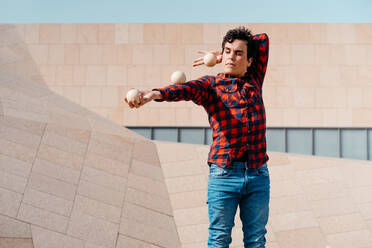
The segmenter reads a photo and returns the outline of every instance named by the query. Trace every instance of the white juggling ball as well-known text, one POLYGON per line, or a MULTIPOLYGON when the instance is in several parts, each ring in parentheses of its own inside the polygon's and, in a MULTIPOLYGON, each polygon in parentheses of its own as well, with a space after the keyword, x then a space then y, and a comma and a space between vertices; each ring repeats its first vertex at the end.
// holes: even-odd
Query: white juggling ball
POLYGON ((204 56, 203 60, 205 65, 211 67, 215 65, 217 61, 217 57, 212 53, 208 53, 204 56))
POLYGON ((132 89, 128 91, 126 97, 128 101, 129 102, 134 102, 139 103, 140 101, 140 91, 137 89, 132 89))
POLYGON ((171 78, 171 82, 174 84, 184 83, 186 81, 186 77, 184 73, 185 72, 180 71, 176 71, 172 73, 171 78))

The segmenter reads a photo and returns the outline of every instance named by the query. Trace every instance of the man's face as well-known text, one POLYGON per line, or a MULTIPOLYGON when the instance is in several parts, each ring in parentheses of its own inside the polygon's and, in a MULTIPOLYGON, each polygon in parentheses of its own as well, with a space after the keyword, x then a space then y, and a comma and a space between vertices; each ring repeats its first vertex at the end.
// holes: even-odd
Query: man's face
POLYGON ((224 72, 229 75, 232 76, 238 77, 243 76, 252 62, 252 57, 248 62, 247 57, 247 46, 246 41, 235 39, 232 43, 226 42, 224 46, 224 50, 222 56, 222 64, 224 72))

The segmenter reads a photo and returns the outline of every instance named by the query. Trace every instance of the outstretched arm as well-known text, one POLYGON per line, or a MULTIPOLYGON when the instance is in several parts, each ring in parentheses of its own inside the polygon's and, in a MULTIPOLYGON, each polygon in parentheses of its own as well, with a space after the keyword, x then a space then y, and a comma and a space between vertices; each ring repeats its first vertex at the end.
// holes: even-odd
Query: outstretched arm
POLYGON ((212 97, 210 93, 210 77, 204 75, 204 77, 194 80, 179 84, 175 84, 171 85, 161 88, 155 88, 150 91, 140 91, 140 95, 139 102, 134 101, 130 101, 126 98, 124 99, 127 104, 132 108, 136 108, 140 107, 149 102, 153 100, 158 102, 167 101, 179 101, 183 100, 187 101, 191 100, 195 103, 199 105, 203 105, 208 103, 212 101, 212 97))
POLYGON ((196 80, 192 80, 184 83, 170 85, 163 88, 156 88, 151 90, 161 92, 161 99, 156 99, 154 100, 160 102, 163 101, 179 101, 183 100, 187 101, 191 100, 198 105, 202 105, 207 103, 211 101, 210 86, 210 76, 205 76, 196 80))

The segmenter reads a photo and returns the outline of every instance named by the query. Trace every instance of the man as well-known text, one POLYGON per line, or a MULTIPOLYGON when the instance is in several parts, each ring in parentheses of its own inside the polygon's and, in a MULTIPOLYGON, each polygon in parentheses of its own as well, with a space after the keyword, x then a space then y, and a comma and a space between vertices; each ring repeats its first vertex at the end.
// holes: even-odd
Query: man
MULTIPOLYGON (((131 108, 140 106, 152 100, 159 101, 172 101, 191 100, 198 105, 202 105, 208 114, 210 125, 213 131, 213 140, 207 161, 210 167, 208 185, 208 211, 210 224, 208 244, 208 248, 227 248, 231 242, 231 231, 234 225, 234 219, 238 205, 243 226, 245 248, 264 248, 266 241, 265 237, 269 211, 270 180, 267 166, 266 141, 265 137, 266 125, 265 111, 262 96, 262 86, 267 67, 269 42, 267 34, 252 35, 250 31, 242 26, 228 31, 222 42, 222 53, 215 52, 218 57, 218 62, 222 64, 224 73, 220 73, 216 76, 206 76, 182 84, 170 85, 166 87, 141 92, 141 100, 139 104, 125 100, 131 108)), ((202 57, 194 61, 194 67, 203 64, 202 57)))

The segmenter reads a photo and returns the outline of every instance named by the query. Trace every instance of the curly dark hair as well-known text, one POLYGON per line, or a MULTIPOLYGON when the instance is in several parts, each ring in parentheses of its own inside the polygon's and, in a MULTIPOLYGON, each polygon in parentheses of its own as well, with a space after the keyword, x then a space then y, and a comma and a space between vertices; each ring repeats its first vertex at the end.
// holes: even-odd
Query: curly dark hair
POLYGON ((232 43, 235 39, 246 41, 247 47, 247 59, 251 58, 252 56, 253 60, 254 60, 257 54, 257 50, 258 48, 257 43, 253 38, 251 31, 243 26, 240 26, 240 27, 233 29, 228 30, 228 31, 224 37, 222 43, 222 53, 223 53, 226 41, 227 42, 232 43))

